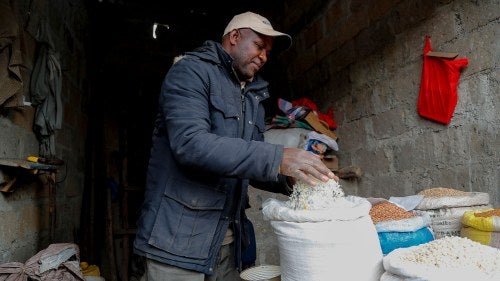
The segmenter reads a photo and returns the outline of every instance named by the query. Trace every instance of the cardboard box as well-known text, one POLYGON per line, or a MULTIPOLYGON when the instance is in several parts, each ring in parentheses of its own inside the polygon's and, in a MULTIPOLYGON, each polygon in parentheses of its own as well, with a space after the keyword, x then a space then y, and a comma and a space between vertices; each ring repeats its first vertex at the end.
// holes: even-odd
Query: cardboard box
POLYGON ((306 115, 305 119, 308 124, 316 131, 329 137, 333 139, 333 140, 337 140, 337 136, 331 131, 326 123, 322 121, 311 111, 306 115))

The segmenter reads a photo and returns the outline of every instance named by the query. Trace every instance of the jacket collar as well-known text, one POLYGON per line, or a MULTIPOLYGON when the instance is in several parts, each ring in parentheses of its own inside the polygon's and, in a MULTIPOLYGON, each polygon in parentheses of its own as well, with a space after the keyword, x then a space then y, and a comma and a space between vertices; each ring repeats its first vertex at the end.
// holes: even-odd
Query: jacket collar
POLYGON ((203 60, 209 61, 216 64, 227 64, 231 65, 232 59, 225 51, 220 43, 211 40, 207 40, 199 47, 190 52, 187 52, 186 55, 191 55, 196 56, 203 60))
MULTIPOLYGON (((232 66, 233 59, 222 47, 221 43, 210 40, 207 40, 199 47, 191 52, 187 52, 186 54, 196 56, 203 60, 208 61, 221 66, 234 75, 234 79, 239 83, 238 79, 234 73, 232 66)), ((267 91, 268 82, 263 79, 257 74, 252 80, 246 83, 246 89, 249 90, 251 89, 256 90, 256 94, 260 96, 262 100, 268 98, 269 94, 267 91)))

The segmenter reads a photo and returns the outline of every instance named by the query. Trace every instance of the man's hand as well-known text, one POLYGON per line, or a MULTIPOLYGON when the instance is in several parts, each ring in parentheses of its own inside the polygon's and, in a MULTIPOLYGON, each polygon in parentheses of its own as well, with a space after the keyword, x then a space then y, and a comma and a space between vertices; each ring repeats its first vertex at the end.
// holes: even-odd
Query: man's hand
POLYGON ((283 157, 280 168, 280 173, 286 176, 288 176, 301 181, 312 186, 317 185, 321 181, 325 182, 330 179, 339 180, 328 167, 327 168, 321 160, 320 156, 299 148, 284 148, 283 157))

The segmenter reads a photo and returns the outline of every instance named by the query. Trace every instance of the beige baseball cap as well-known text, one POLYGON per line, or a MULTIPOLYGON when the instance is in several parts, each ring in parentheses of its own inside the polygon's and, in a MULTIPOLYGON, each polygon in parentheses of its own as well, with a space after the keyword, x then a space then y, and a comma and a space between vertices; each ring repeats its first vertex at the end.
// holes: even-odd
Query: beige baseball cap
POLYGON ((276 37, 276 39, 280 39, 279 46, 274 46, 280 49, 288 49, 292 43, 292 39, 290 35, 275 30, 268 19, 258 14, 251 12, 246 12, 234 16, 226 27, 224 31, 223 36, 227 34, 233 30, 243 28, 249 28, 256 32, 267 36, 276 37))

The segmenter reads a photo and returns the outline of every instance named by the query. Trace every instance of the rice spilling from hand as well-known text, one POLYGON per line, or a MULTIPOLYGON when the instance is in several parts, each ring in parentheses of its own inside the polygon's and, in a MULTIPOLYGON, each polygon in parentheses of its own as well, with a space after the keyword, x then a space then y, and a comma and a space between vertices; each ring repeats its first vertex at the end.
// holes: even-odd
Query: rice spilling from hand
POLYGON ((286 203, 287 207, 297 210, 317 210, 330 209, 339 205, 341 199, 343 199, 345 195, 340 185, 335 180, 331 179, 329 181, 321 183, 315 186, 311 186, 299 181, 293 187, 293 191, 286 203))

